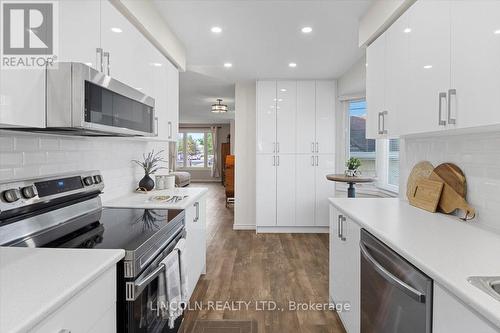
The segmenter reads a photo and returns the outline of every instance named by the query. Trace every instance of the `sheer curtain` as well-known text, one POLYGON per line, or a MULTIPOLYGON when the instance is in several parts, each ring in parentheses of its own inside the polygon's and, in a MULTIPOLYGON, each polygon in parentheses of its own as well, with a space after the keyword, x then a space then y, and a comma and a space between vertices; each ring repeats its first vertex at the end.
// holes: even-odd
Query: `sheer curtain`
POLYGON ((218 127, 216 126, 212 126, 214 127, 211 127, 212 138, 213 156, 213 160, 211 172, 211 177, 216 178, 220 177, 219 166, 219 156, 218 135, 218 127))

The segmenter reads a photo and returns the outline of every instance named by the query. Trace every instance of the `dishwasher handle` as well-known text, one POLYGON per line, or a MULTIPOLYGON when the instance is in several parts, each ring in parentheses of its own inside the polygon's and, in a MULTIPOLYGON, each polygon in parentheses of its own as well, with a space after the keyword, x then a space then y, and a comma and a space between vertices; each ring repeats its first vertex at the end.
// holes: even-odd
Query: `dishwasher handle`
POLYGON ((363 242, 360 242, 360 249, 363 256, 380 275, 390 283, 401 290, 413 299, 421 303, 426 303, 426 298, 425 294, 417 290, 401 280, 392 274, 379 263, 371 256, 363 242))

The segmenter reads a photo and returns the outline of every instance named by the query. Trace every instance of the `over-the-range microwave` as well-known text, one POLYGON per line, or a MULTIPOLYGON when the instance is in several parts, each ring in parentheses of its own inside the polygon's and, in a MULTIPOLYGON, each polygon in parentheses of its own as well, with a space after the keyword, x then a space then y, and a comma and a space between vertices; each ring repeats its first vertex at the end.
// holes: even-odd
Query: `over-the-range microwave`
POLYGON ((155 115, 155 100, 139 91, 82 63, 58 63, 54 66, 48 66, 46 74, 46 131, 64 134, 85 135, 134 136, 157 136, 157 119, 155 115))

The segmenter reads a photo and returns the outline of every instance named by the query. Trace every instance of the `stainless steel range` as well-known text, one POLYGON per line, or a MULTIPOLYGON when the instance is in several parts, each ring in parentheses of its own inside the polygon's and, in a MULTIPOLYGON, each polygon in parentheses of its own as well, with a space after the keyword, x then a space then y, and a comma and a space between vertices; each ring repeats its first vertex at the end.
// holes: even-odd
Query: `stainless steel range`
POLYGON ((102 175, 97 171, 89 171, 34 179, 14 181, 0 184, 0 246, 56 247, 102 249, 124 249, 126 253, 125 258, 118 265, 118 284, 117 296, 118 332, 177 332, 183 318, 178 319, 175 329, 168 329, 165 321, 158 317, 155 310, 158 276, 164 268, 160 263, 173 249, 178 240, 185 236, 184 219, 184 211, 163 209, 159 210, 120 208, 102 208, 100 195, 104 187, 102 175))

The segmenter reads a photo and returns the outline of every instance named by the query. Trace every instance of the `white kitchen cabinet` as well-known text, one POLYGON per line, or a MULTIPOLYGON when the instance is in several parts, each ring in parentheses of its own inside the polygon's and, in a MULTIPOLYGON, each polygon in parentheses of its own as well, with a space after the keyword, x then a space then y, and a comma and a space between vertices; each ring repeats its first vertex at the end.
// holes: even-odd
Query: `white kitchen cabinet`
MULTIPOLYGON (((166 60, 166 73, 167 77, 166 110, 167 122, 166 135, 166 139, 177 142, 179 123, 179 71, 173 64, 166 60)), ((159 135, 160 137, 164 137, 160 130, 159 135)), ((160 96, 158 95, 155 97, 160 98, 160 96)))
POLYGON ((186 233, 186 257, 188 261, 186 265, 188 281, 188 298, 189 300, 201 275, 205 274, 206 264, 206 198, 203 196, 186 209, 185 223, 186 233))
POLYGON ((97 50, 101 45, 101 0, 95 0, 91 1, 85 0, 78 0, 64 1, 58 1, 59 21, 59 48, 58 61, 67 62, 76 62, 83 63, 100 71, 100 57, 97 50))
POLYGON ((295 179, 296 203, 294 208, 296 225, 299 226, 315 226, 316 206, 316 176, 315 155, 296 154, 296 172, 297 176, 295 179))
POLYGON ((295 153, 296 149, 295 135, 296 131, 297 91, 297 81, 277 81, 277 91, 276 104, 277 108, 276 115, 276 153, 285 154, 295 153))
POLYGON ((367 48, 366 53, 367 60, 366 87, 367 112, 366 127, 366 138, 375 139, 382 137, 382 112, 386 111, 385 106, 386 81, 385 77, 386 71, 385 67, 386 49, 386 35, 384 34, 378 38, 367 48))
POLYGON ((296 174, 295 155, 291 154, 276 155, 276 226, 295 226, 296 185, 295 184, 296 174))
POLYGON ((46 316, 44 320, 33 328, 30 332, 38 333, 55 332, 62 332, 65 330, 76 333, 93 332, 112 332, 116 331, 116 267, 114 266, 100 276, 83 290, 78 293, 54 312, 46 316), (102 328, 110 328, 106 331, 100 329, 102 328))
POLYGON ((450 332, 459 333, 477 332, 486 333, 491 333, 498 332, 498 330, 485 320, 468 308, 442 287, 438 284, 434 283, 433 292, 433 333, 446 333, 450 332))
POLYGON ((361 274, 359 245, 360 239, 360 227, 349 218, 342 214, 334 207, 330 205, 330 246, 329 265, 330 279, 329 283, 330 289, 330 297, 336 305, 337 310, 346 331, 350 333, 360 333, 360 272, 361 274))
POLYGON ((409 35, 409 75, 411 79, 409 86, 409 103, 411 107, 405 115, 404 120, 406 124, 405 133, 410 134, 441 130, 446 128, 447 93, 450 86, 450 1, 433 1, 423 0, 415 3, 408 12, 409 27, 411 31, 409 35))
POLYGON ((256 222, 257 226, 276 226, 276 193, 277 189, 276 184, 276 156, 269 154, 257 154, 256 159, 256 222))
POLYGON ((450 114, 451 119, 456 119, 456 126, 461 128, 496 124, 500 124, 500 112, 496 109, 500 102, 500 33, 496 33, 500 28, 500 1, 452 1, 451 6, 451 82, 448 87, 448 99, 451 103, 450 114))
POLYGON ((324 154, 315 156, 316 163, 315 172, 315 226, 328 226, 329 217, 328 198, 335 196, 335 183, 326 179, 326 175, 335 173, 335 155, 331 154, 328 155, 324 154))
POLYGON ((276 133, 276 100, 277 96, 276 87, 276 81, 258 81, 257 84, 257 140, 256 153, 275 153, 276 133))
POLYGON ((296 153, 301 154, 312 154, 315 152, 316 132, 316 81, 297 81, 297 97, 296 136, 295 134, 296 142, 296 153))
MULTIPOLYGON (((316 153, 325 154, 335 154, 335 117, 336 81, 316 81, 316 139, 316 153)), ((311 117, 313 113, 311 110, 311 117)))

